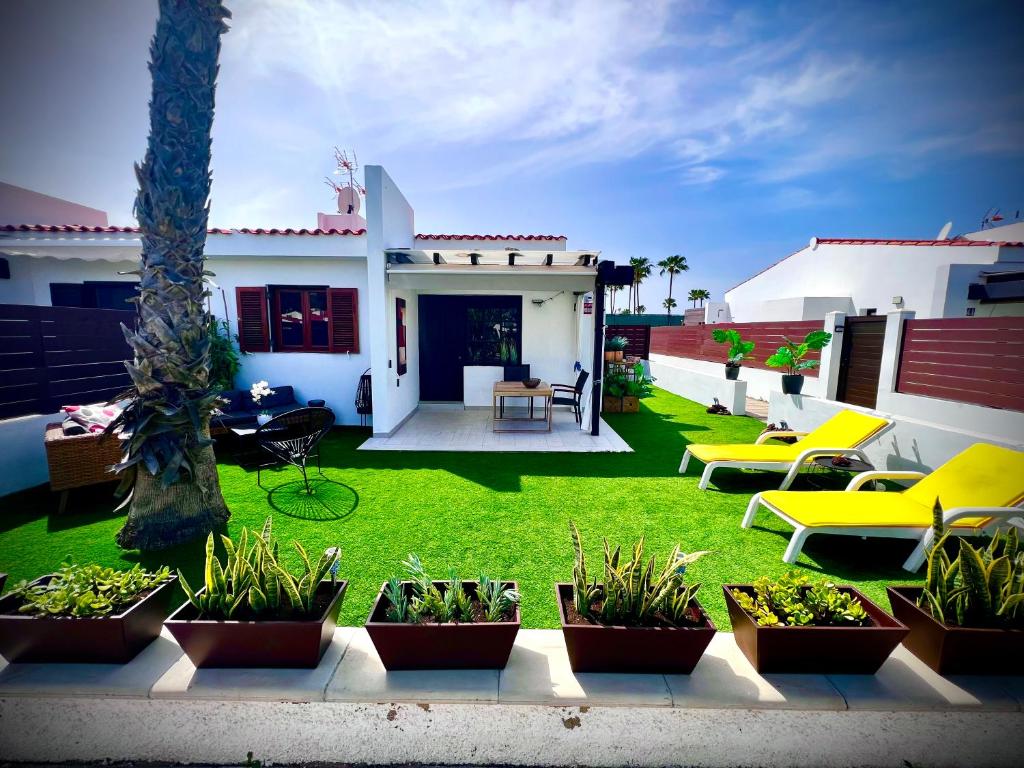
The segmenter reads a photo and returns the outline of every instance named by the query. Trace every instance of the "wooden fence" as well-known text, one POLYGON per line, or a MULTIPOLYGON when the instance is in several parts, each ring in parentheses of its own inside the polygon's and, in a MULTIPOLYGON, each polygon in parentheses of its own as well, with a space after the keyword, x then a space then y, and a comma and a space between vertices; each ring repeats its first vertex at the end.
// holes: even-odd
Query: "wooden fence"
POLYGON ((0 304, 0 418, 57 412, 62 405, 102 402, 130 386, 131 382, 123 364, 133 356, 120 327, 122 322, 130 326, 135 323, 135 311, 0 304))
POLYGON ((1024 317, 1007 317, 1003 318, 956 318, 909 320, 905 321, 897 384, 898 392, 969 403, 997 408, 1024 411, 1024 317))
POLYGON ((609 326, 606 330, 606 338, 621 336, 627 339, 628 344, 625 351, 627 355, 637 357, 641 359, 647 359, 649 355, 651 327, 643 325, 621 325, 619 326, 609 326))
MULTIPOLYGON (((823 329, 823 322, 819 320, 809 321, 789 321, 746 323, 729 323, 694 326, 653 328, 651 332, 650 353, 723 363, 727 360, 728 344, 718 344, 712 338, 712 329, 736 329, 744 339, 756 343, 751 359, 744 359, 743 366, 767 369, 764 360, 772 354, 782 345, 784 337, 800 341, 811 331, 823 329)), ((820 359, 820 353, 812 350, 807 359, 820 359)), ((809 376, 817 376, 817 369, 810 369, 802 372, 809 376)))

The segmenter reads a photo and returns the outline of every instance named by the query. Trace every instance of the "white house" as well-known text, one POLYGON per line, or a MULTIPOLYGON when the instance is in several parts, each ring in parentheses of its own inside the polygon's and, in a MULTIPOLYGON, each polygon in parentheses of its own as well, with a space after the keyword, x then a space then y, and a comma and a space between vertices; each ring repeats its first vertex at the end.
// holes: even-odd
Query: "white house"
MULTIPOLYGON (((551 382, 574 382, 579 368, 592 372, 601 352, 601 326, 594 324, 602 309, 597 250, 568 250, 564 235, 417 234, 413 208, 381 166, 365 168, 365 219, 358 195, 349 192, 336 214, 320 214, 317 229, 210 229, 205 250, 213 283, 210 309, 238 334, 244 355, 238 385, 266 378, 272 385, 294 385, 298 401, 325 399, 341 424, 359 424, 354 402, 359 377, 372 370, 373 436, 390 436, 426 401, 489 407, 493 382, 503 379, 504 364, 530 365, 530 375, 551 382)), ((141 242, 137 228, 108 226, 103 212, 7 186, 0 193, 0 291, 0 303, 125 308, 124 299, 132 295, 141 242), (88 217, 85 224, 60 217, 88 217)), ((598 431, 601 423, 590 410, 592 375, 584 397, 581 430, 598 431)))
POLYGON ((707 322, 748 322, 823 319, 828 312, 840 311, 848 315, 883 315, 894 310, 912 310, 918 318, 1023 315, 1024 311, 1024 222, 971 233, 952 239, 918 240, 838 238, 812 238, 808 246, 786 257, 725 292, 725 305, 709 304, 707 322))

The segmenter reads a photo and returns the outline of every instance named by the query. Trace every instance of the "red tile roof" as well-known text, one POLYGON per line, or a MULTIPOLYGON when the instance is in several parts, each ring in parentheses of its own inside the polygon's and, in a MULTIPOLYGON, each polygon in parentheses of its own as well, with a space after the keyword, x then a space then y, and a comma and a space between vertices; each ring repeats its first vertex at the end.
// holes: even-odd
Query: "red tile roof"
MULTIPOLYGON (((240 234, 267 235, 310 235, 314 236, 329 235, 357 236, 365 234, 365 229, 354 230, 348 229, 329 229, 257 228, 242 228, 238 229, 210 228, 207 234, 219 234, 223 235, 240 234)), ((19 231, 30 232, 95 233, 140 233, 140 228, 129 226, 109 226, 103 227, 79 225, 23 225, 6 225, 0 226, 0 231, 13 232, 19 231)))
POLYGON ((992 241, 972 240, 964 238, 945 240, 880 239, 870 238, 817 238, 818 244, 868 245, 932 246, 961 247, 1024 247, 1024 242, 1014 241, 992 241))
POLYGON ((562 235, 511 235, 461 234, 416 234, 415 239, 442 240, 476 240, 499 241, 509 240, 514 241, 549 241, 564 240, 567 238, 562 235))

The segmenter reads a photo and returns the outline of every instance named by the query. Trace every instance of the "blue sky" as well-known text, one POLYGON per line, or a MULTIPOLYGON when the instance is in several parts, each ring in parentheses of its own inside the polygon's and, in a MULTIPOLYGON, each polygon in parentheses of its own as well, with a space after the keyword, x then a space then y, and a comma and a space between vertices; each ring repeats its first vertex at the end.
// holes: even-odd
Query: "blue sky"
MULTIPOLYGON (((974 231, 990 205, 1011 213, 1024 206, 1024 62, 1019 37, 1020 3, 738 3, 716 2, 630 3, 605 0, 542 2, 272 2, 237 0, 231 30, 224 38, 214 135, 212 224, 222 226, 314 226, 318 210, 331 210, 331 194, 321 181, 332 168, 332 146, 355 149, 362 163, 383 164, 413 203, 419 232, 552 233, 568 235, 571 247, 600 249, 609 257, 686 255, 692 270, 675 284, 678 301, 694 286, 720 296, 725 289, 818 236, 934 237, 947 219, 955 232, 974 231)), ((0 49, 3 59, 0 179, 105 209, 114 223, 131 223, 132 163, 144 154, 149 88, 146 58, 156 14, 155 1, 8 0, 0 5, 0 49)), ((666 294, 666 284, 654 279, 642 289, 642 302, 654 312, 666 294)))

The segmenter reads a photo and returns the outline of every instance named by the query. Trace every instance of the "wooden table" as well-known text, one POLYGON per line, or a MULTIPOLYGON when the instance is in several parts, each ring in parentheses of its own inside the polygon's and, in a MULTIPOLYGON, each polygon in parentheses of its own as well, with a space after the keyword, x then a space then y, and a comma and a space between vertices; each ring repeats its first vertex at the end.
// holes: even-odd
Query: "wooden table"
POLYGON ((552 406, 553 390, 547 382, 541 382, 537 387, 528 388, 520 381, 500 381, 494 383, 492 395, 493 432, 502 432, 551 431, 552 423, 552 406), (511 417, 505 415, 504 398, 528 398, 530 402, 528 416, 511 417), (543 415, 539 418, 534 416, 534 400, 537 396, 543 398, 543 415), (527 423, 531 425, 524 428, 502 427, 512 422, 527 423))

